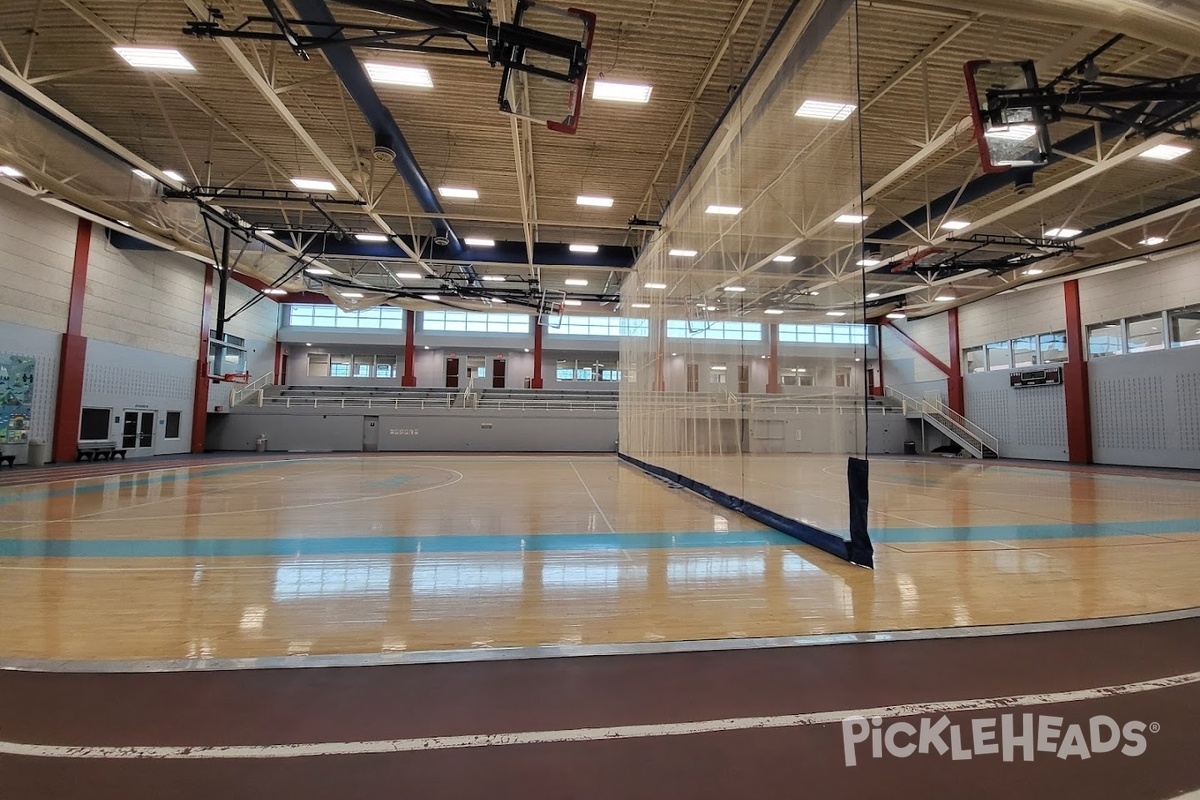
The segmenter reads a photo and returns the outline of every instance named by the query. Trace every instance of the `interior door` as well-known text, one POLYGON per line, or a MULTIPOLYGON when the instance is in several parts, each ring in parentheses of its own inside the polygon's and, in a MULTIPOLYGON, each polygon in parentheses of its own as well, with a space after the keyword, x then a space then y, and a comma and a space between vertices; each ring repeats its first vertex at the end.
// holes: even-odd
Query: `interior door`
POLYGON ((698 392, 699 378, 699 365, 696 363, 688 363, 686 366, 686 392, 698 392))
POLYGON ((283 386, 287 386, 288 360, 288 354, 282 353, 280 360, 280 373, 277 377, 277 383, 283 386))
POLYGON ((378 447, 379 435, 378 424, 379 418, 376 416, 364 416, 363 437, 363 441, 362 452, 378 452, 378 447))
POLYGON ((127 457, 144 456, 153 455, 157 415, 157 411, 133 410, 126 409, 123 414, 122 435, 119 449, 127 450, 127 457))
POLYGON ((506 360, 501 358, 497 358, 493 360, 493 373, 492 388, 497 389, 501 389, 505 388, 506 369, 506 360))
POLYGON ((459 358, 455 357, 448 357, 445 361, 445 384, 446 388, 453 388, 455 389, 459 387, 459 368, 460 370, 459 358))
POLYGON ((750 375, 750 369, 748 365, 743 364, 738 366, 738 393, 744 395, 749 393, 750 375))

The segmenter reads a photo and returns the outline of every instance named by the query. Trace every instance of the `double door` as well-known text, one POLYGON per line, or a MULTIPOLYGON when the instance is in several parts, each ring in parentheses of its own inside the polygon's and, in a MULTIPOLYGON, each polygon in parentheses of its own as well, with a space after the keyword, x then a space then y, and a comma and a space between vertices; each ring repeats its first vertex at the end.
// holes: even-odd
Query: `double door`
POLYGON ((123 414, 122 436, 119 448, 127 451, 127 456, 144 456, 153 455, 154 449, 155 428, 157 416, 157 411, 136 409, 134 410, 126 409, 123 414))

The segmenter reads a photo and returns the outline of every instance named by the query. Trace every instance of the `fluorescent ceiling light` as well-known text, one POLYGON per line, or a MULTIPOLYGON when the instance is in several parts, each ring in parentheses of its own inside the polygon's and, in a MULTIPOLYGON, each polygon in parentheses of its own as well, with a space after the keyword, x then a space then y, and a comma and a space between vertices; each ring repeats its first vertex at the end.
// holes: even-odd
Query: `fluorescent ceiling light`
POLYGON ((870 292, 865 295, 865 299, 875 299, 880 297, 880 293, 876 292, 870 292))
POLYGON ((468 237, 464 239, 464 243, 469 246, 486 247, 491 247, 495 246, 495 240, 489 239, 468 237))
POLYGON ((846 119, 855 111, 857 105, 826 101, 812 100, 805 100, 795 113, 795 116, 816 119, 839 121, 846 119))
POLYGON ((577 196, 577 205, 608 208, 613 207, 614 199, 610 197, 594 196, 582 196, 577 196))
POLYGON ((113 50, 131 66, 141 69, 171 71, 180 71, 195 72, 195 67, 177 49, 129 46, 116 46, 113 50))
POLYGON ((479 196, 478 190, 472 188, 450 187, 439 187, 438 192, 442 197, 458 199, 466 199, 477 200, 479 196))
POLYGON ((593 83, 593 98, 597 100, 606 100, 618 102, 635 103, 645 104, 649 101, 653 87, 649 85, 624 83, 598 80, 593 83))
POLYGON ((723 371, 727 370, 727 366, 723 365, 713 365, 709 368, 714 371, 723 371))
POLYGON ((720 215, 733 216, 741 213, 742 209, 741 207, 734 206, 714 205, 707 206, 706 213, 716 215, 720 215))
POLYGON ((715 311, 717 310, 716 306, 704 306, 705 310, 711 312, 711 311, 715 311))
POLYGON ((746 287, 740 286, 728 286, 723 289, 727 292, 736 292, 740 293, 746 291, 746 287))
POLYGON ((364 296, 362 293, 354 292, 338 292, 342 297, 350 299, 360 299, 364 296))
POLYGON ((589 282, 585 279, 568 278, 563 282, 567 285, 574 286, 587 286, 589 282))
POLYGON ((1034 276, 1038 275, 1043 274, 1044 270, 1037 268, 1030 268, 1024 271, 1024 275, 1034 276))
POLYGON ((497 275, 482 275, 481 278, 482 280, 490 282, 502 282, 507 280, 505 276, 497 275))
POLYGON ((428 301, 439 301, 441 296, 434 294, 428 294, 426 295, 422 295, 421 298, 428 301))
POLYGON ((493 304, 506 304, 507 301, 500 298, 490 298, 490 302, 493 304))
POLYGON ((669 251, 669 256, 680 257, 694 257, 699 253, 695 250, 685 249, 673 249, 669 251))
POLYGON ((893 312, 886 314, 886 318, 896 320, 902 319, 906 319, 907 315, 901 312, 893 312))
POLYGON ((847 312, 841 311, 828 311, 825 316, 835 317, 839 317, 846 316, 847 312))
POLYGON ((781 255, 771 259, 775 262, 780 263, 791 263, 795 261, 797 257, 793 255, 781 255))
POLYGON ((282 295, 287 294, 286 290, 278 288, 267 288, 262 290, 263 295, 282 295))
POLYGON ((1033 125, 1014 125, 1006 127, 991 129, 985 132, 985 137, 1010 141, 1024 141, 1036 135, 1037 133, 1037 127, 1033 125))
POLYGON ((774 309, 767 309, 763 312, 766 314, 773 315, 780 315, 784 313, 784 310, 774 309))
POLYGON ((123 226, 131 228, 132 227, 131 223, 125 220, 117 220, 118 223, 123 226))
POLYGON ((381 234, 359 233, 354 235, 358 241, 367 242, 386 242, 390 240, 388 236, 381 234))
POLYGON ((1081 230, 1069 228, 1053 228, 1045 231, 1045 236, 1052 238, 1068 239, 1073 238, 1081 234, 1081 230))
POLYGON ((854 214, 844 214, 835 218, 835 223, 850 224, 860 224, 866 221, 867 216, 854 214))
POLYGON ((937 302, 949 302, 957 299, 956 295, 947 293, 942 293, 935 296, 934 300, 937 302))
POLYGON ((1192 151, 1191 148, 1174 145, 1160 144, 1142 153, 1138 157, 1166 161, 1172 161, 1192 151))
POLYGON ((315 267, 305 268, 306 272, 312 275, 329 275, 333 274, 333 271, 328 269, 315 267))
POLYGON ((255 233, 261 235, 272 236, 275 234, 275 230, 266 228, 259 228, 255 229, 255 233))
POLYGON ((664 283, 649 282, 644 284, 644 288, 649 289, 654 289, 659 290, 668 288, 666 287, 668 286, 664 283))
POLYGON ((1164 237, 1156 236, 1152 236, 1140 241, 1139 244, 1147 246, 1154 246, 1163 244, 1169 241, 1164 237))
POLYGON ((293 178, 291 181, 295 187, 302 190, 332 192, 336 191, 336 187, 331 181, 318 179, 298 178, 293 178))
POLYGON ((433 83, 429 71, 424 68, 381 63, 377 62, 366 62, 365 67, 371 81, 377 84, 407 86, 421 88, 433 88, 433 83))
POLYGON ((631 303, 632 308, 643 309, 649 309, 651 306, 651 304, 645 303, 631 303))
POLYGON ((816 291, 809 291, 808 294, 810 296, 818 296, 820 292, 816 291))
POLYGON ((397 280, 420 280, 428 276, 421 273, 409 272, 394 272, 393 275, 397 280))
MULTIPOLYGON (((146 172, 140 169, 136 168, 132 170, 135 175, 140 178, 151 181, 155 180, 153 176, 146 172)), ((0 168, 0 172, 2 172, 4 168, 0 168)))
POLYGON ((861 267, 872 267, 877 266, 883 262, 879 259, 871 258, 863 258, 857 262, 857 265, 861 267))
POLYGON ((19 178, 24 177, 22 172, 10 166, 0 166, 0 174, 6 177, 19 178))
POLYGON ((807 372, 806 368, 797 368, 794 372, 801 373, 805 373, 807 372))
POLYGON ((573 299, 564 299, 563 304, 569 306, 581 306, 583 301, 573 299))
POLYGON ((164 170, 164 175, 169 178, 179 183, 184 183, 185 181, 184 177, 179 173, 175 171, 171 170, 164 170))
POLYGON ((949 220, 941 224, 942 229, 953 230, 961 230, 970 226, 971 222, 960 220, 949 220))
POLYGON ((570 244, 568 249, 572 252, 593 254, 598 252, 598 246, 590 244, 570 244))

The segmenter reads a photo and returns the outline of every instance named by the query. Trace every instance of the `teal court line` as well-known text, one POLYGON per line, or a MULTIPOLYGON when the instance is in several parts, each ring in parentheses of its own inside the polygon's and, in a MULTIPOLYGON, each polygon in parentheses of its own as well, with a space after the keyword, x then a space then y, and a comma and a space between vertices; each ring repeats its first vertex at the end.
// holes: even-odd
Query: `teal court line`
MULTIPOLYGON (((36 501, 52 498, 95 493, 113 489, 122 490, 160 484, 170 484, 186 478, 216 476, 277 466, 281 462, 254 462, 250 463, 200 469, 185 466, 151 468, 161 474, 139 477, 130 477, 128 473, 81 478, 77 477, 64 479, 97 481, 93 484, 52 489, 31 489, 26 486, 0 487, 0 505, 18 502, 36 501)), ((289 463, 311 459, 288 459, 289 463)), ((49 477, 46 482, 53 482, 55 478, 49 477)))
MULTIPOLYGON (((277 557, 411 554, 483 554, 537 552, 728 548, 798 545, 798 540, 774 530, 720 532, 700 531, 641 533, 616 533, 484 534, 417 536, 332 536, 232 539, 212 538, 188 539, 0 539, 0 558, 166 558, 277 557)), ((1116 523, 879 529, 870 534, 876 543, 980 541, 991 540, 1026 541, 1200 532, 1200 519, 1116 523)))

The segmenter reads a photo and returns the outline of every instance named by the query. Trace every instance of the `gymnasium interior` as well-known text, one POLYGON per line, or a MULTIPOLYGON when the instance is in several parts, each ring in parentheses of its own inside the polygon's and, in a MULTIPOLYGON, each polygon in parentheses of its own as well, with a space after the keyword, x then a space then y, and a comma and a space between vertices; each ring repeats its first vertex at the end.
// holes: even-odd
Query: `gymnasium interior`
POLYGON ((1194 716, 1200 681, 1200 7, 1184 0, 582 0, 579 6, 518 0, 5 0, 0 8, 0 800, 163 797, 675 797, 1200 798, 1194 716))

